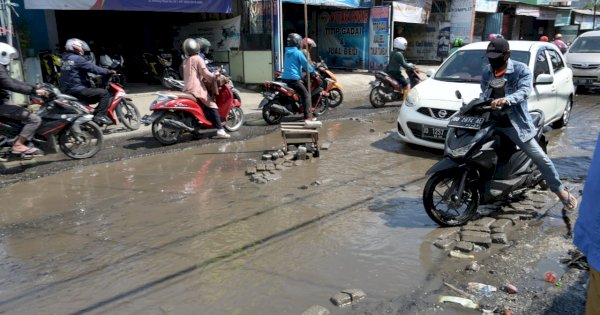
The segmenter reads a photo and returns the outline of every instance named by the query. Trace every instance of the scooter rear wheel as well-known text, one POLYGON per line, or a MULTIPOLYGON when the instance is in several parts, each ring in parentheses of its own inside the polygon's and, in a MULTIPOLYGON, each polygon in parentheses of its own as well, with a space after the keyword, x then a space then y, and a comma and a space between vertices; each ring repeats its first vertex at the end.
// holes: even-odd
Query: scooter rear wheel
POLYGON ((271 110, 271 106, 275 104, 281 105, 275 100, 273 100, 266 104, 262 109, 262 115, 264 120, 270 125, 272 125, 280 123, 283 116, 283 115, 271 110))
POLYGON ((157 141, 163 145, 171 145, 177 143, 182 132, 180 129, 176 129, 165 126, 163 122, 167 119, 178 121, 181 121, 180 117, 176 114, 171 112, 166 112, 162 115, 156 119, 152 125, 152 133, 154 137, 157 141))
POLYGON ((224 125, 224 127, 227 131, 232 132, 239 130, 239 129, 244 123, 245 117, 243 111, 240 107, 232 107, 228 114, 227 119, 224 125))
POLYGON ((476 186, 467 183, 462 196, 461 200, 452 200, 456 193, 450 190, 454 187, 458 187, 458 181, 461 181, 462 174, 458 172, 442 172, 433 174, 426 183, 423 193, 423 203, 428 216, 435 222, 441 226, 460 226, 465 224, 476 215, 479 202, 479 194, 476 186))
POLYGON ((70 128, 65 130, 59 134, 58 141, 59 146, 62 152, 69 157, 75 159, 80 159, 89 158, 95 155, 102 148, 103 140, 103 133, 100 127, 95 123, 91 121, 80 124, 81 134, 75 135, 70 128))
POLYGON ((343 99, 343 94, 341 90, 336 88, 329 91, 329 107, 334 108, 338 106, 342 103, 343 99))
POLYGON ((376 86, 371 90, 369 99, 372 106, 376 108, 380 108, 384 106, 385 106, 385 101, 383 98, 385 93, 382 87, 380 86, 376 86))

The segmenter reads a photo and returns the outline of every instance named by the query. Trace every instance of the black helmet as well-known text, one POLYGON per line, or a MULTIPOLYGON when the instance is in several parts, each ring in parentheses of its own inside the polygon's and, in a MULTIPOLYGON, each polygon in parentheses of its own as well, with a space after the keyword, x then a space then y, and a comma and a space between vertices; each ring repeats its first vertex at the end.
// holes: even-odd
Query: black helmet
POLYGON ((302 40, 303 40, 301 36, 299 34, 295 33, 290 33, 287 38, 287 46, 290 47, 296 47, 300 49, 301 48, 302 40))
POLYGON ((203 38, 196 38, 196 40, 198 43, 200 48, 200 52, 205 53, 203 54, 208 54, 211 44, 207 39, 203 38))
POLYGON ((188 38, 183 42, 182 47, 183 51, 187 57, 191 56, 196 55, 198 54, 200 50, 200 46, 196 40, 192 38, 188 38))

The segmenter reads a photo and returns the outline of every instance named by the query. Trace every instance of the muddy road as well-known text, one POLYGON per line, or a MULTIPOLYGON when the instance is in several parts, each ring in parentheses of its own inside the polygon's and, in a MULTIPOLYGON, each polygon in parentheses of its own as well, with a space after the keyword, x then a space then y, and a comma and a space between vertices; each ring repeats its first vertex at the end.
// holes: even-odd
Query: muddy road
MULTIPOLYGON (((244 173, 249 165, 260 159, 263 151, 282 147, 282 140, 277 126, 267 126, 258 118, 254 119, 229 141, 198 140, 164 148, 157 145, 149 134, 137 134, 108 140, 106 148, 93 159, 82 161, 62 160, 60 155, 44 157, 48 163, 31 165, 0 176, 4 185, 0 192, 2 207, 0 222, 0 312, 16 314, 300 314, 314 304, 325 306, 334 314, 376 314, 388 309, 400 314, 462 314, 463 309, 433 307, 441 279, 457 268, 448 262, 447 253, 432 246, 441 230, 426 215, 420 202, 427 169, 441 157, 440 152, 418 149, 399 143, 395 133, 396 107, 376 111, 369 105, 355 105, 332 110, 322 128, 319 141, 332 143, 317 159, 281 170, 279 179, 257 185, 244 173), (328 299, 343 289, 360 288, 368 298, 351 307, 337 308, 328 299)), ((549 132, 549 151, 561 175, 567 180, 585 177, 600 125, 599 95, 579 96, 568 128, 549 132)), ((559 233, 557 224, 544 222, 536 227, 559 233)), ((517 258, 500 265, 520 264, 517 258)), ((525 229, 521 237, 536 237, 525 229)))

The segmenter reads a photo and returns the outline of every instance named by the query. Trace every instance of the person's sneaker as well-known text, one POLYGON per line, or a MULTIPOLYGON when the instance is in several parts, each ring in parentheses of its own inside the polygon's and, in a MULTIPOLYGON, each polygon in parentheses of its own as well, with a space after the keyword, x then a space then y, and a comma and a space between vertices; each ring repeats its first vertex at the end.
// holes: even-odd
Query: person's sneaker
POLYGON ((310 118, 305 118, 305 120, 306 122, 317 121, 317 118, 315 117, 308 117, 310 118))
POLYGON ((216 135, 211 138, 216 139, 229 139, 231 137, 230 135, 226 133, 224 129, 219 129, 216 134, 216 135))
POLYGON ((110 120, 107 116, 103 115, 96 115, 93 120, 97 123, 101 125, 108 125, 112 124, 112 120, 110 120))

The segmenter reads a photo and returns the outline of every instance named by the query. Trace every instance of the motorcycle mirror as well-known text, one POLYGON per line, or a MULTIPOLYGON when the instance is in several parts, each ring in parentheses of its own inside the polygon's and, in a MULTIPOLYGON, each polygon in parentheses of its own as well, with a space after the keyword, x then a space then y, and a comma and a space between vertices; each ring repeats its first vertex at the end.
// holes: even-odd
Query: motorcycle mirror
POLYGON ((455 94, 457 98, 458 99, 462 99, 462 95, 460 91, 458 89, 457 91, 456 89, 455 94))

